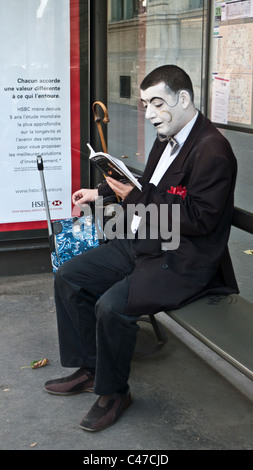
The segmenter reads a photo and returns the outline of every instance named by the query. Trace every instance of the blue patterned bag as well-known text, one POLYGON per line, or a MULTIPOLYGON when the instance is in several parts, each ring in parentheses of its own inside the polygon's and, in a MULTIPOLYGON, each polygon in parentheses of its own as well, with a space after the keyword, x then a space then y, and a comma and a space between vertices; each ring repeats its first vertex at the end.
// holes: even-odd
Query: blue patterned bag
POLYGON ((80 217, 54 221, 52 224, 53 234, 53 246, 54 248, 51 252, 51 256, 53 271, 54 275, 62 264, 74 257, 99 245, 99 241, 96 226, 91 215, 88 215, 80 217))
POLYGON ((49 243, 53 272, 55 274, 59 267, 64 263, 74 257, 99 245, 99 241, 98 230, 101 234, 100 222, 96 221, 96 225, 89 206, 83 208, 83 216, 59 220, 51 222, 50 213, 44 175, 44 166, 42 157, 39 155, 37 158, 37 165, 40 175, 42 189, 45 205, 49 236, 49 243))

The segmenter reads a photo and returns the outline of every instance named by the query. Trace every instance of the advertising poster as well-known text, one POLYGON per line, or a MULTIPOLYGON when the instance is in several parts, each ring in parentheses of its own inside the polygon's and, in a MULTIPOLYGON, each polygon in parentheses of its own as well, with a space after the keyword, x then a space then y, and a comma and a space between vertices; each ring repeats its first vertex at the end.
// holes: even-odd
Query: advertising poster
POLYGON ((79 47, 78 2, 69 0, 1 0, 0 34, 1 46, 0 53, 0 107, 1 111, 0 142, 1 165, 0 178, 0 231, 23 230, 46 227, 46 215, 39 173, 36 160, 38 155, 42 156, 44 164, 44 172, 52 220, 71 217, 71 196, 73 188, 73 182, 79 178, 79 111, 79 47))
POLYGON ((211 121, 219 123, 227 124, 228 116, 229 91, 230 83, 228 79, 221 78, 215 76, 213 82, 212 98, 211 117, 211 121))

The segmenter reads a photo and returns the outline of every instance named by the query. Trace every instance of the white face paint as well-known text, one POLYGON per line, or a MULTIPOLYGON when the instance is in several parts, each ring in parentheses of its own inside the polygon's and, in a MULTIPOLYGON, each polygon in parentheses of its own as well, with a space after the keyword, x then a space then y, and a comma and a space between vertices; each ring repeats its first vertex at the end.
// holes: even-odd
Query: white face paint
POLYGON ((141 90, 141 100, 146 110, 146 117, 155 127, 159 135, 168 137, 174 135, 181 130, 184 125, 184 110, 180 104, 180 94, 171 94, 165 84, 162 82, 154 86, 150 87, 145 90, 141 90))

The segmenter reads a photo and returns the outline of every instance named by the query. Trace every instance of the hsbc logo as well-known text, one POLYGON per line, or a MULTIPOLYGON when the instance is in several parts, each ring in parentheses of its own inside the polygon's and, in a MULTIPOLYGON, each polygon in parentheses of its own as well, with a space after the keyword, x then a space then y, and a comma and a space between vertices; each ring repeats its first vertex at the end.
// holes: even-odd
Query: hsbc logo
POLYGON ((52 205, 55 206, 60 206, 62 203, 62 201, 58 200, 56 200, 52 202, 52 205))
MULTIPOLYGON (((32 207, 35 208, 41 208, 45 207, 45 202, 43 201, 32 201, 32 207)), ((52 204, 54 207, 58 207, 62 205, 62 201, 58 200, 54 200, 52 203, 52 204)), ((49 203, 50 205, 50 200, 49 203)))
POLYGON ((34 207, 36 208, 41 207, 45 207, 45 205, 44 201, 32 201, 32 205, 33 209, 34 207))

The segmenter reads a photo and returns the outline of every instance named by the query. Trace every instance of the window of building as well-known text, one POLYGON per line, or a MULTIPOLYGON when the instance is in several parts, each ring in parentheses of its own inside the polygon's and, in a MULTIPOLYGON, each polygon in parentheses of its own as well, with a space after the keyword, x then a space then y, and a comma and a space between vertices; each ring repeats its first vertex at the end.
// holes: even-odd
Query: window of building
POLYGON ((138 15, 140 4, 145 4, 145 1, 141 0, 111 0, 109 3, 109 9, 110 21, 114 21, 127 20, 135 17, 138 15))
POLYGON ((129 76, 120 76, 120 97, 123 98, 131 98, 131 77, 129 76))

